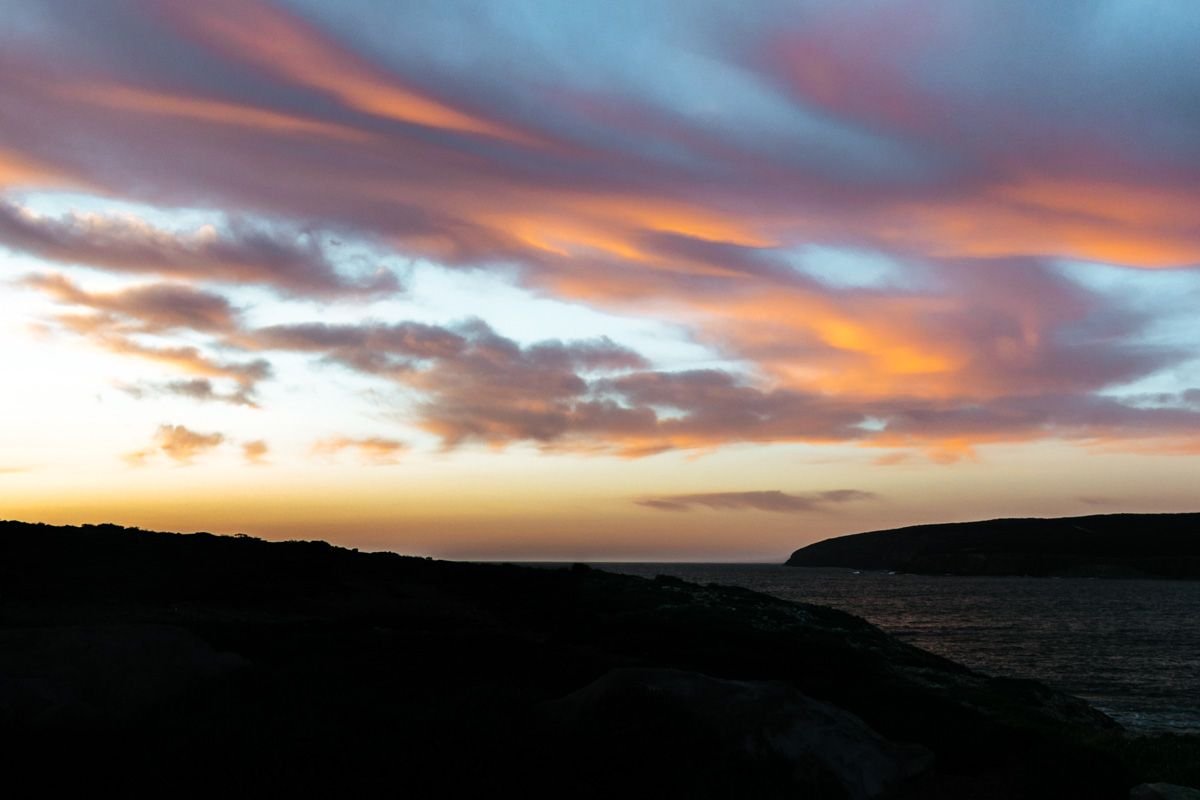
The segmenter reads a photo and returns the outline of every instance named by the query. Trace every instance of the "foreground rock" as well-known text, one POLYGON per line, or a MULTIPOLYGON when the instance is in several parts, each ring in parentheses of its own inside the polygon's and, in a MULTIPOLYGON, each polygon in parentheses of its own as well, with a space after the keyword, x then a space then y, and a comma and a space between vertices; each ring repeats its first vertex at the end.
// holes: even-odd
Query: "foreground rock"
POLYGON ((1200 800, 1200 790, 1166 783, 1156 783, 1154 784, 1140 784, 1131 791, 1129 800, 1200 800))
POLYGON ((1191 739, 1128 742, 1114 723, 1082 702, 1036 684, 990 678, 900 642, 852 615, 734 588, 635 578, 584 568, 557 570, 445 562, 351 551, 316 542, 269 543, 247 538, 145 533, 106 526, 71 529, 0 523, 0 688, 0 734, 9 782, 22 772, 36 777, 41 791, 119 786, 126 791, 345 796, 386 792, 416 797, 489 796, 503 790, 530 796, 593 798, 645 795, 648 786, 660 797, 1123 798, 1140 781, 1194 782, 1186 769, 1200 752, 1191 739))
POLYGON ((790 787, 799 795, 818 787, 851 800, 877 798, 932 766, 933 754, 919 745, 901 746, 883 739, 855 715, 818 701, 781 682, 717 680, 698 673, 667 669, 617 669, 543 708, 557 736, 573 737, 576 749, 639 752, 647 763, 641 771, 658 773, 666 782, 673 771, 684 770, 708 772, 708 785, 726 787, 731 795, 756 796, 756 785, 765 775, 782 791, 790 787), (683 740, 689 743, 683 761, 674 763, 669 744, 683 740))
POLYGON ((216 652, 196 634, 179 627, 151 624, 45 626, 0 630, 0 726, 41 728, 92 723, 102 724, 134 719, 165 698, 178 695, 192 686, 225 676, 246 664, 237 655, 216 652))

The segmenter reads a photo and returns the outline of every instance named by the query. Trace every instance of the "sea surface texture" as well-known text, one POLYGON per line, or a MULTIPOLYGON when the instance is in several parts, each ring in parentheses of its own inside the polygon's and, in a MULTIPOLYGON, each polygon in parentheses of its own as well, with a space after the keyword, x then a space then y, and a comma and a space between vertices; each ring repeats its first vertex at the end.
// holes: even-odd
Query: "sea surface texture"
POLYGON ((927 576, 746 564, 624 564, 596 564, 606 570, 651 577, 662 573, 698 583, 712 582, 741 586, 789 600, 826 605, 855 614, 910 643, 991 675, 1035 679, 1085 699, 1134 731, 1200 732, 1200 582, 1164 580, 927 576))

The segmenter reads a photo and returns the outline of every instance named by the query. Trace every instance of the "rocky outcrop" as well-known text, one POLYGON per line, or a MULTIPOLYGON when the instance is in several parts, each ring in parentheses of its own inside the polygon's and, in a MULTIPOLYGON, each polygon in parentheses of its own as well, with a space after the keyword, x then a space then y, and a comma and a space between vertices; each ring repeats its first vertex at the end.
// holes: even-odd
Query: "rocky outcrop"
POLYGON ((1141 784, 1133 788, 1130 793, 1130 800, 1200 800, 1200 790, 1187 787, 1164 783, 1154 783, 1152 784, 1141 784))
POLYGON ((1065 797, 1125 800, 1130 786, 1147 780, 1190 784, 1199 749, 1191 738, 1129 743, 1114 723, 1082 702, 1037 684, 992 678, 908 645, 849 614, 735 588, 612 574, 591 568, 551 569, 445 562, 351 551, 319 542, 270 543, 245 537, 163 534, 101 526, 71 529, 0 522, 0 747, 10 783, 18 770, 36 777, 40 793, 114 786, 146 792, 187 783, 189 793, 350 796, 400 793, 416 797, 480 796, 504 790, 528 797, 845 798, 1065 797), (1002 786, 1001 794, 979 795, 982 786, 1002 786))
POLYGON ((235 654, 218 652, 193 633, 180 627, 156 624, 43 626, 0 630, 0 725, 41 727, 118 722, 134 719, 155 705, 170 699, 193 685, 226 675, 246 663, 235 654))
POLYGON ((758 774, 776 774, 799 795, 815 786, 826 786, 849 800, 876 798, 931 766, 934 754, 919 745, 899 745, 882 738, 856 716, 834 706, 812 699, 783 682, 718 680, 698 673, 671 669, 626 669, 614 670, 582 688, 543 707, 543 712, 555 723, 557 736, 571 736, 587 747, 600 747, 608 752, 638 754, 647 762, 670 766, 667 742, 688 741, 689 770, 703 770, 719 763, 720 771, 709 780, 728 784, 735 792, 758 774))

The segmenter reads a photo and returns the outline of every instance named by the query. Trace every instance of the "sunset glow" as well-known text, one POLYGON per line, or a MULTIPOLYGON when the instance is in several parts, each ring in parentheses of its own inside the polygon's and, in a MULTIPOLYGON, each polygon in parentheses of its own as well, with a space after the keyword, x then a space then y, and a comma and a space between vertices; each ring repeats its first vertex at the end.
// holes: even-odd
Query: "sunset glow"
POLYGON ((441 2, 120 0, 106 3, 15 2, 0 27, 0 362, 0 518, 234 532, 455 558, 584 560, 777 560, 800 545, 836 534, 929 521, 1121 511, 1195 511, 1200 437, 1200 12, 1189 3, 798 2, 441 2))

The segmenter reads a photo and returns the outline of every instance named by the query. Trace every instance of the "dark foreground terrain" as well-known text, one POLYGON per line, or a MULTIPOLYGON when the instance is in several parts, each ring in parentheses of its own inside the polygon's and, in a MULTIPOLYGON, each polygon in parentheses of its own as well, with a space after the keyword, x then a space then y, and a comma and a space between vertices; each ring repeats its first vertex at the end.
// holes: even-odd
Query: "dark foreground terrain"
POLYGON ((519 796, 745 798, 1125 798, 1143 780, 1200 784, 1200 744, 1188 737, 1131 738, 1088 705, 1034 683, 989 678, 899 642, 855 617, 826 608, 790 603, 741 589, 617 575, 581 567, 557 570, 446 562, 340 549, 321 542, 269 543, 250 538, 151 533, 108 526, 70 528, 0 522, 0 761, 7 789, 32 784, 40 796, 64 787, 160 794, 453 797, 515 791, 519 796))
POLYGON ((818 542, 796 551, 786 563, 791 566, 844 567, 928 574, 1126 577, 1200 579, 1200 513, 1116 514, 1044 519, 1010 519, 926 525, 843 536, 818 542))

